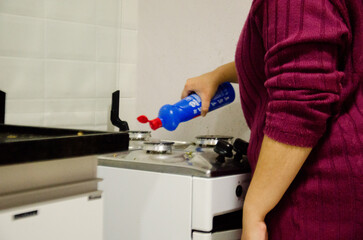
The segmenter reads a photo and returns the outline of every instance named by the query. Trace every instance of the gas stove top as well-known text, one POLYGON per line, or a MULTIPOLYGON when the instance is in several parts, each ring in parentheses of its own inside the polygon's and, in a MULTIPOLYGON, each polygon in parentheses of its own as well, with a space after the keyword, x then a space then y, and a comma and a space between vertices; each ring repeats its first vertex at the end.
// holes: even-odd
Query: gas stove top
POLYGON ((99 165, 106 166, 133 169, 167 173, 205 177, 213 177, 237 174, 251 172, 244 153, 242 154, 243 149, 237 147, 236 142, 240 143, 241 139, 237 139, 233 145, 231 143, 232 137, 211 135, 196 137, 197 141, 195 143, 191 142, 190 143, 177 141, 146 141, 136 144, 139 148, 142 144, 142 149, 133 150, 132 144, 129 145, 132 150, 104 155, 99 157, 99 165))

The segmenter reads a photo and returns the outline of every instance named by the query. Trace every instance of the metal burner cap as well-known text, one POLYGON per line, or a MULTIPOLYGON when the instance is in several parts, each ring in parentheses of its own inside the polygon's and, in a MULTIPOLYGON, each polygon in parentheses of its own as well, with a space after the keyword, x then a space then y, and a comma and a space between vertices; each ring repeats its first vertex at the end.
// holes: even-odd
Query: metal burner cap
POLYGON ((233 137, 229 136, 219 135, 200 135, 202 136, 197 136, 196 139, 197 139, 196 143, 198 146, 207 147, 212 147, 216 145, 219 139, 220 140, 224 140, 230 142, 232 141, 233 137))
POLYGON ((149 142, 144 142, 143 146, 143 150, 146 150, 147 153, 157 153, 162 154, 171 153, 172 151, 172 147, 174 143, 175 142, 171 142, 163 141, 155 142, 147 141, 149 142))
POLYGON ((128 131, 129 135, 129 139, 133 141, 144 141, 148 140, 151 136, 151 131, 128 131))

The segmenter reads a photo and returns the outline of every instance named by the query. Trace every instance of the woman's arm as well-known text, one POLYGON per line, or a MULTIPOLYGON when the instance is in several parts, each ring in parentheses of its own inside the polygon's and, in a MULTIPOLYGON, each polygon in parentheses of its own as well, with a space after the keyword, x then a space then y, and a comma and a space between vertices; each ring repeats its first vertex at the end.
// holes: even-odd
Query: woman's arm
POLYGON ((222 82, 219 83, 227 82, 238 83, 237 70, 236 72, 235 61, 228 63, 221 66, 214 70, 216 73, 216 74, 220 76, 219 78, 222 82))
POLYGON ((186 83, 181 97, 184 98, 192 92, 196 93, 200 96, 202 101, 201 116, 205 116, 209 109, 210 102, 217 90, 219 85, 225 82, 230 82, 237 83, 238 81, 237 74, 234 62, 230 62, 219 67, 213 71, 207 73, 200 76, 188 79, 186 83))
POLYGON ((266 239, 266 229, 264 223, 264 219, 267 213, 275 207, 282 197, 297 174, 313 148, 307 147, 298 147, 278 142, 266 136, 265 136, 263 140, 259 157, 256 168, 245 199, 243 210, 243 232, 242 239, 245 240, 266 239))

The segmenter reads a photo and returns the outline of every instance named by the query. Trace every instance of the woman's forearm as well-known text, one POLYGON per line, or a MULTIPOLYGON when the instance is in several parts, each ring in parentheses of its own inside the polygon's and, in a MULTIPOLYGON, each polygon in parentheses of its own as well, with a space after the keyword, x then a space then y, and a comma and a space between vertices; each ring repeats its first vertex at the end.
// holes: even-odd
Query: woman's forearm
POLYGON ((262 143, 261 149, 256 168, 247 193, 244 205, 244 217, 249 219, 245 221, 251 221, 252 218, 257 221, 263 221, 267 213, 273 209, 280 200, 306 160, 312 148, 292 146, 278 142, 266 136, 265 136, 262 143))
POLYGON ((205 116, 209 110, 210 102, 212 98, 215 94, 220 84, 227 82, 232 82, 237 83, 238 81, 236 69, 234 61, 221 66, 210 72, 204 74, 200 76, 188 79, 185 85, 182 93, 181 98, 187 97, 190 93, 194 92, 198 94, 202 101, 201 116, 205 116))
POLYGON ((238 83, 237 70, 236 72, 235 62, 231 62, 220 66, 213 71, 219 76, 218 79, 220 80, 220 84, 224 82, 229 82, 238 83))

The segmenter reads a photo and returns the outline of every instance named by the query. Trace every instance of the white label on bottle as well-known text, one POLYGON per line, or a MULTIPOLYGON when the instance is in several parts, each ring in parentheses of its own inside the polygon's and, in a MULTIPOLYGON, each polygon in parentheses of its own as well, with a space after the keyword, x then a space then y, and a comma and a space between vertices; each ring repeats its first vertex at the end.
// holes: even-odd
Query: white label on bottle
POLYGON ((195 107, 200 105, 197 100, 193 99, 193 100, 189 102, 189 105, 194 108, 195 107))

